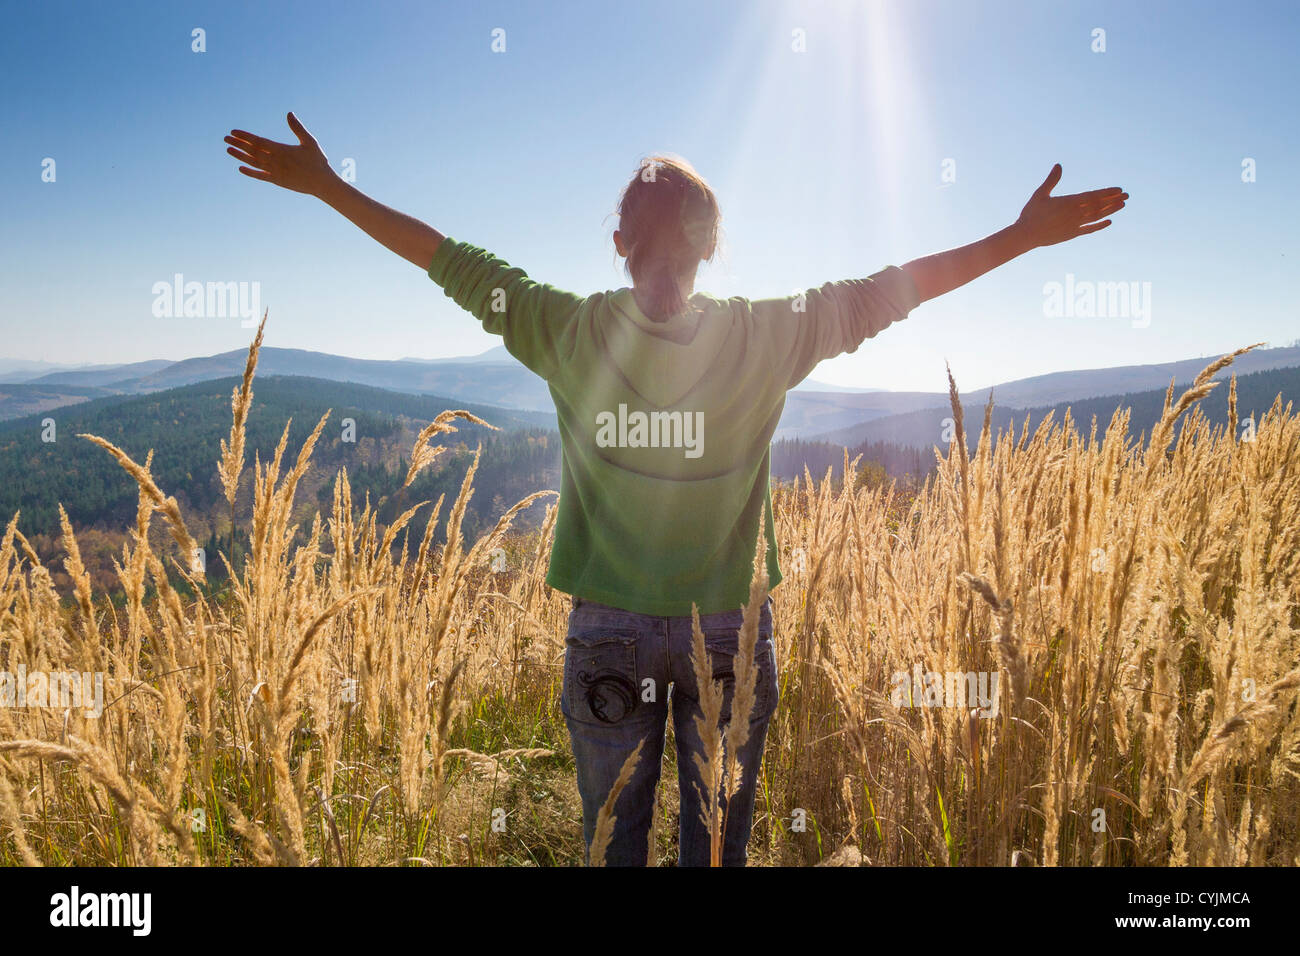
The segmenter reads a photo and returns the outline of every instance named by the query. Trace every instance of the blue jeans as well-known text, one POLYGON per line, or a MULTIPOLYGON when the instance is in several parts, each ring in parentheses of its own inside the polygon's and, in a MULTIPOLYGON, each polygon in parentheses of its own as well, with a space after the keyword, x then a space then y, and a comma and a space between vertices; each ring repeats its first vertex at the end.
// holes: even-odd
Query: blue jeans
MULTIPOLYGON (((636 771, 613 808, 616 821, 605 859, 608 866, 645 866, 670 705, 673 714, 680 792, 679 866, 707 866, 711 860, 707 830, 701 819, 701 794, 705 790, 693 756, 703 751, 695 719, 701 712, 691 656, 692 621, 690 616, 663 617, 635 613, 575 597, 568 624, 561 703, 575 755, 588 859, 598 813, 629 754, 644 740, 636 771)), ((727 808, 722 860, 723 866, 744 866, 752 821, 758 772, 770 718, 779 702, 770 596, 762 607, 755 653, 756 685, 750 737, 741 752, 742 786, 727 808)), ((699 616, 715 679, 724 684, 723 725, 729 720, 734 684, 733 666, 743 615, 740 609, 699 616)))

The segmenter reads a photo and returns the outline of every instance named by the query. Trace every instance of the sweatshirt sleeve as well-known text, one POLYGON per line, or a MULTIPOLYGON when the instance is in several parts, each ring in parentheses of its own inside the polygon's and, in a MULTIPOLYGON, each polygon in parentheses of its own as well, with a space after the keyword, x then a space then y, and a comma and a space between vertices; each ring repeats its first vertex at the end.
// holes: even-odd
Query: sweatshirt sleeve
POLYGON ((873 336, 891 324, 905 318, 920 302, 919 294, 911 277, 897 266, 889 266, 867 278, 829 282, 798 295, 754 302, 754 310, 768 336, 774 362, 787 389, 792 388, 805 378, 821 361, 845 353, 855 352, 862 341, 873 336))
POLYGON ((531 280, 522 269, 512 266, 479 247, 445 237, 435 252, 427 274, 457 304, 478 318, 486 331, 502 336, 507 350, 523 364, 544 379, 549 380, 555 375, 565 355, 572 351, 572 340, 566 341, 565 332, 571 328, 584 298, 531 280))

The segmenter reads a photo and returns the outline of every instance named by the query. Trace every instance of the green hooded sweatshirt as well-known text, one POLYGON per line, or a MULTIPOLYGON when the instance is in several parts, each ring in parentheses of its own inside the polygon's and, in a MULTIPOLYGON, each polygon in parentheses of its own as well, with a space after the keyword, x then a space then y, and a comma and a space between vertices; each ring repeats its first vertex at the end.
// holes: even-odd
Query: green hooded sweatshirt
POLYGON ((780 582, 769 483, 770 444, 788 392, 825 359, 856 350, 861 341, 906 316, 920 300, 906 272, 892 265, 868 278, 831 282, 794 296, 751 301, 737 296, 724 300, 696 292, 689 300, 694 309, 658 322, 640 312, 630 288, 581 296, 538 283, 484 249, 447 237, 438 246, 427 274, 460 306, 478 318, 486 331, 503 336, 506 350, 547 382, 557 413, 563 453, 560 496, 547 584, 566 593, 635 612, 665 616, 689 615, 694 602, 702 615, 742 607, 748 600, 760 513, 765 527, 769 587, 780 582))

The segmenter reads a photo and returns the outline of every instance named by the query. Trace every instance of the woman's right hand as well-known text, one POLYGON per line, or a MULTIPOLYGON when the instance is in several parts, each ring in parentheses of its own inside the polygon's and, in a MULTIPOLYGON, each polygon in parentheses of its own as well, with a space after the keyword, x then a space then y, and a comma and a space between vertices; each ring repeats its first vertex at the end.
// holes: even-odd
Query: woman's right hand
POLYGON ((316 140, 290 111, 287 115, 288 124, 299 141, 298 145, 278 143, 242 130, 233 130, 224 140, 229 146, 227 152, 242 163, 238 171, 247 176, 274 184, 293 191, 320 197, 328 184, 337 177, 316 140))

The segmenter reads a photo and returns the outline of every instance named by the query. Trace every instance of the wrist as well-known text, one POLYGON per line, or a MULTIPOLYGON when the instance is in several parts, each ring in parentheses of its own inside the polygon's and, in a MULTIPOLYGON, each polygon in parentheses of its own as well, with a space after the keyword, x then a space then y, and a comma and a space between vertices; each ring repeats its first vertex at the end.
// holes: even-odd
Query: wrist
POLYGON ((1031 230, 1023 221, 1018 220, 1005 230, 1014 251, 1014 255, 1018 256, 1028 252, 1040 245, 1033 235, 1031 230))
POLYGON ((312 194, 329 205, 335 206, 340 196, 347 188, 347 183, 336 173, 331 169, 327 168, 319 184, 312 190, 312 194))

